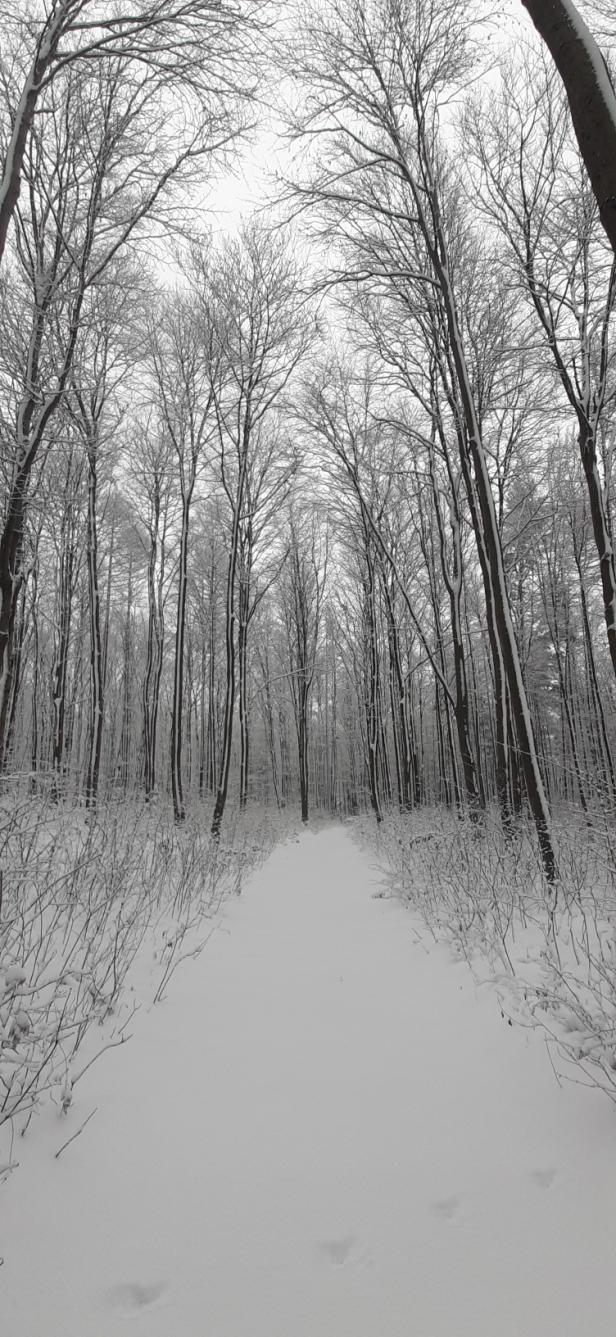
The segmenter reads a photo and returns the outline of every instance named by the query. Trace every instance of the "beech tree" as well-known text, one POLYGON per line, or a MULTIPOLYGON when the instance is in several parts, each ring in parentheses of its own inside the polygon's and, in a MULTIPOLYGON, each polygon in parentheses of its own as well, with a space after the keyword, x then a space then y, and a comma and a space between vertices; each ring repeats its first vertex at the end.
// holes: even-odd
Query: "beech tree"
POLYGON ((465 252, 459 241, 469 233, 452 163, 448 162, 439 130, 439 109, 466 80, 474 58, 465 15, 454 3, 435 8, 418 0, 411 17, 389 0, 370 6, 336 0, 329 13, 306 11, 300 57, 289 56, 310 90, 304 117, 298 115, 297 136, 318 141, 319 151, 297 185, 298 196, 307 198, 340 228, 341 240, 352 249, 354 235, 404 218, 409 232, 416 238, 419 281, 436 299, 446 337, 459 457, 466 491, 486 558, 483 572, 487 601, 493 608, 497 651, 501 657, 546 879, 553 884, 557 876, 549 808, 537 757, 532 723, 513 626, 478 393, 464 323, 464 271, 457 258, 465 252))
MULTIPOLYGON (((227 798, 239 659, 241 680, 245 688, 246 640, 250 618, 250 574, 255 515, 273 458, 262 449, 266 425, 312 339, 312 328, 298 301, 298 277, 295 263, 276 235, 255 226, 245 230, 237 243, 229 242, 214 260, 203 264, 203 303, 217 340, 224 372, 212 391, 217 422, 220 478, 228 503, 230 519, 226 597, 226 683, 222 741, 212 833, 218 837, 227 798)), ((246 773, 246 697, 243 689, 241 701, 243 726, 244 777, 246 773)))
POLYGON ((137 536, 147 563, 146 585, 147 591, 147 632, 142 691, 143 782, 146 802, 150 801, 156 791, 158 722, 165 636, 165 614, 168 589, 167 568, 169 532, 175 509, 172 496, 173 483, 172 444, 162 424, 151 409, 142 423, 130 422, 134 443, 127 464, 129 472, 129 496, 135 507, 137 536))
POLYGON ((48 13, 35 6, 24 28, 17 7, 13 14, 13 58, 3 62, 5 163, 0 200, 0 251, 4 248, 4 281, 7 306, 20 311, 21 389, 13 382, 12 468, 0 537, 0 769, 4 747, 11 673, 12 635, 20 589, 20 557, 32 475, 65 394, 83 327, 86 294, 103 282, 107 268, 126 247, 136 244, 147 220, 151 238, 168 232, 178 189, 200 181, 215 155, 226 152, 242 130, 246 98, 254 86, 254 60, 244 80, 234 78, 235 36, 243 40, 245 11, 232 11, 197 0, 153 0, 126 14, 105 15, 94 0, 56 0, 48 13), (24 33, 35 34, 33 54, 22 45, 24 33), (10 219, 16 224, 9 258, 6 246, 10 219))
POLYGON ((169 121, 191 125, 191 134, 184 150, 186 160, 210 153, 217 137, 226 143, 237 131, 237 123, 228 119, 230 99, 248 99, 255 92, 255 51, 252 39, 265 15, 263 0, 243 0, 243 4, 211 4, 211 0, 144 0, 136 6, 121 2, 111 15, 100 0, 52 0, 51 5, 32 0, 25 6, 18 0, 9 0, 3 15, 3 59, 0 86, 3 96, 1 128, 2 174, 0 178, 0 261, 5 249, 9 226, 18 202, 30 137, 44 123, 48 110, 46 98, 55 94, 53 86, 74 69, 79 75, 108 65, 120 82, 137 92, 137 101, 146 96, 153 119, 148 143, 154 143, 154 126, 163 104, 169 121))
POLYGON ((478 109, 467 126, 481 171, 480 196, 488 219, 496 224, 515 263, 515 276, 522 278, 530 307, 557 379, 575 422, 579 452, 587 490, 602 591, 606 629, 613 670, 616 675, 616 564, 610 502, 611 479, 606 434, 616 399, 616 361, 611 338, 616 299, 616 260, 606 246, 598 224, 596 205, 568 139, 561 101, 541 65, 531 65, 503 75, 501 90, 482 114, 478 109))
MULTIPOLYGON (((221 373, 221 362, 216 333, 212 326, 203 321, 200 306, 193 298, 178 291, 163 307, 151 332, 151 355, 161 433, 172 445, 180 501, 180 520, 171 741, 171 776, 175 822, 183 823, 186 813, 183 790, 182 763, 186 623, 188 592, 188 564, 191 514, 199 472, 203 470, 205 454, 214 430, 214 408, 217 382, 221 373)), ((158 614, 157 625, 160 635, 162 630, 158 614)))
POLYGON ((47 789, 58 803, 78 794, 100 811, 111 796, 169 799, 178 824, 193 807, 218 838, 228 805, 298 804, 300 814, 369 812, 382 824, 396 806, 404 833, 418 805, 447 804, 463 842, 470 817, 478 847, 487 848, 496 814, 513 856, 530 810, 547 883, 558 880, 550 817, 569 805, 585 824, 609 823, 616 787, 613 487, 616 271, 554 72, 541 48, 508 58, 502 87, 481 66, 489 47, 474 6, 419 0, 338 0, 293 7, 289 52, 298 162, 284 197, 306 230, 274 208, 221 239, 204 229, 208 168, 223 164, 251 115, 263 5, 211 6, 192 0, 120 0, 110 16, 96 0, 33 0, 20 33, 15 0, 3 53, 4 250, 0 275, 0 732, 6 784, 38 803, 47 789), (38 38, 46 72, 19 108, 38 38), (75 21, 46 49, 56 17, 75 21), (178 25, 164 48, 162 19, 178 25), (235 78, 232 50, 247 58, 235 78))
POLYGON ((291 512, 288 530, 287 558, 282 579, 282 614, 286 630, 290 685, 297 742, 301 820, 306 824, 309 816, 309 751, 312 690, 317 661, 328 560, 327 535, 322 533, 315 510, 299 519, 291 512))
POLYGON ((574 129, 598 207, 600 219, 616 256, 616 89, 606 59, 584 18, 571 0, 521 0, 550 52, 565 88, 574 129))

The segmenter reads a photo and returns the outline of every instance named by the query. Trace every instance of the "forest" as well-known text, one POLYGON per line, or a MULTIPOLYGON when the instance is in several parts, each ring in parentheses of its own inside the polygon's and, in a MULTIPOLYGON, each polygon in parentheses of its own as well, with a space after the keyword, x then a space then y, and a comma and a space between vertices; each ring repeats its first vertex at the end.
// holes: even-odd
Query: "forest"
POLYGON ((399 891, 468 958, 479 952, 509 978, 511 1016, 543 1027, 586 1080, 616 1099, 616 559, 613 508, 616 431, 615 20, 611 3, 511 3, 498 13, 480 0, 133 0, 6 0, 0 70, 0 1114, 23 1132, 46 1092, 69 1109, 85 1032, 117 1009, 133 960, 150 932, 169 947, 155 986, 161 998, 178 962, 199 949, 212 910, 296 823, 352 821, 399 891), (212 204, 244 190, 247 203, 225 215, 212 204))

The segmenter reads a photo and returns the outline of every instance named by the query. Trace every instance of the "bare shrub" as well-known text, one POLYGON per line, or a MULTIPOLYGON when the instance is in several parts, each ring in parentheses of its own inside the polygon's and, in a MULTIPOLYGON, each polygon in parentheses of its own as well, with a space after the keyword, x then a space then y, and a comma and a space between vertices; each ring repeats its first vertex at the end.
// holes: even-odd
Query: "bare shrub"
POLYGON ((433 808, 408 819, 390 816, 377 833, 363 823, 362 838, 376 844, 378 859, 394 892, 418 911, 435 938, 448 940, 478 976, 495 980, 504 1017, 521 1024, 541 1027, 560 1073, 598 1087, 616 1101, 616 869, 609 827, 590 823, 574 811, 561 813, 557 823, 560 879, 556 889, 546 888, 530 827, 520 821, 512 838, 506 841, 498 823, 488 815, 482 825, 458 818, 446 809, 433 808))
POLYGON ((44 1096, 50 1094, 64 1112, 71 1106, 73 1088, 99 1054, 128 1038, 127 1027, 141 999, 126 986, 132 966, 146 939, 153 944, 153 967, 146 987, 153 990, 150 1001, 159 1001, 180 962, 200 953, 212 930, 212 921, 226 895, 240 890, 244 873, 269 853, 278 835, 272 823, 262 815, 241 820, 229 813, 229 843, 220 848, 211 840, 202 813, 191 815, 182 829, 174 826, 169 813, 123 804, 100 807, 95 816, 54 804, 6 797, 0 808, 0 868, 3 872, 0 929, 0 1124, 14 1119, 22 1133, 44 1096), (77 1055, 93 1025, 107 1023, 98 1049, 80 1070, 77 1055))

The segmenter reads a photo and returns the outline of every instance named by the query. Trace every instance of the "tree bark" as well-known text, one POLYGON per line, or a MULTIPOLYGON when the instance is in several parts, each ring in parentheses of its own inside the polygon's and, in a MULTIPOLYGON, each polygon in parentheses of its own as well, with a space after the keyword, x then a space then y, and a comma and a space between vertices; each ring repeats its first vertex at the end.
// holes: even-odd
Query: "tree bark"
POLYGON ((190 516, 190 507, 192 496, 192 486, 183 494, 182 509, 175 644, 171 731, 171 776, 174 819, 178 825, 185 820, 186 812, 183 793, 182 766, 184 662, 184 653, 186 629, 186 612, 188 577, 188 551, 190 516))
POLYGON ((87 449, 88 471, 87 559, 89 602, 90 657, 90 721, 85 794, 86 808, 91 809, 96 806, 98 794, 102 748, 104 699, 104 650, 101 626, 100 592, 98 573, 97 458, 97 441, 89 441, 87 449))
POLYGON ((597 202, 602 224, 616 256, 616 94, 602 52, 584 21, 571 0, 521 0, 550 52, 564 84, 575 132, 597 202))

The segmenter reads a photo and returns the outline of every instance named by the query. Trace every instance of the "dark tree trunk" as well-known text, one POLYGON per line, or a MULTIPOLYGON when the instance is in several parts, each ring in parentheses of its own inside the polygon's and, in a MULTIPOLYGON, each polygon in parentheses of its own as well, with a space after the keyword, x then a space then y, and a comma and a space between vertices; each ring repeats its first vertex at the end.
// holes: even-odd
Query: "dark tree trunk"
POLYGON ((150 801, 156 787, 157 728, 164 645, 164 606, 163 601, 164 555, 159 534, 160 512, 160 486, 157 478, 155 485, 151 523, 147 586, 148 600, 148 623, 145 671, 142 694, 144 758, 144 785, 146 802, 150 801))
POLYGON ((521 0, 549 50, 565 87, 575 132, 597 202, 603 226, 616 256, 616 96, 604 57, 571 0, 521 0))
POLYGON ((612 800, 616 797, 616 778, 601 691, 599 685, 589 617, 586 593, 581 565, 580 552, 574 543, 574 557, 578 574, 584 633, 584 640, 588 682, 593 709, 599 738, 602 757, 602 765, 605 781, 606 792, 612 800))
POLYGON ((580 453, 588 492, 593 533, 599 561, 603 606, 612 668, 616 676, 616 557, 614 551, 610 520, 604 491, 599 473, 596 450, 596 439, 588 423, 583 419, 580 424, 579 439, 580 453))
POLYGON ((64 789, 66 766, 66 730, 67 688, 70 639, 75 581, 75 518, 72 503, 63 516, 60 547, 57 606, 57 641, 51 679, 52 701, 52 743, 53 795, 56 800, 64 789))
POLYGON ((104 650, 101 623, 100 594, 98 568, 97 467, 97 455, 96 442, 90 442, 87 449, 88 467, 88 503, 87 558, 89 602, 90 656, 90 721, 85 796, 87 809, 96 807, 99 785, 102 747, 104 708, 104 650))
POLYGON ((382 820, 378 767, 380 740, 380 720, 379 697, 380 693, 379 652, 377 641, 374 568, 368 546, 371 541, 366 535, 366 568, 364 580, 364 623, 367 657, 367 678, 365 686, 365 705, 367 736, 367 764, 371 806, 378 825, 382 820))
POLYGON ((132 730, 132 681, 133 659, 132 632, 133 600, 132 569, 132 557, 129 561, 126 614, 125 619, 123 642, 122 718, 120 742, 120 783, 124 792, 128 790, 130 755, 130 749, 132 730))
POLYGON ((182 764, 184 668, 188 574, 188 552, 190 513, 192 485, 183 497, 179 565, 175 644, 171 731, 171 777, 174 820, 179 825, 185 820, 186 812, 183 793, 182 764))
POLYGON ((250 750, 249 727, 248 682, 248 629, 250 617, 250 554, 244 552, 242 557, 238 599, 238 701, 240 736, 240 780, 239 801, 241 810, 246 808, 248 798, 250 750))
POLYGON ((11 659, 9 669, 8 707, 6 724, 5 745, 5 768, 9 768, 13 758, 17 709, 20 694, 25 644, 27 635, 26 582, 22 585, 17 607, 17 614, 13 633, 11 659))
POLYGON ((235 633, 236 613, 235 609, 240 517, 244 488, 245 459, 235 501, 227 577, 225 631, 225 663, 226 671, 222 737, 216 796, 212 822, 211 833, 215 840, 219 838, 222 821, 227 800, 230 769, 236 689, 236 637, 235 633))
POLYGON ((307 717, 308 695, 305 684, 301 683, 299 693, 299 706, 297 726, 300 799, 301 811, 301 819, 304 824, 308 823, 309 811, 309 773, 308 750, 308 722, 307 717))

